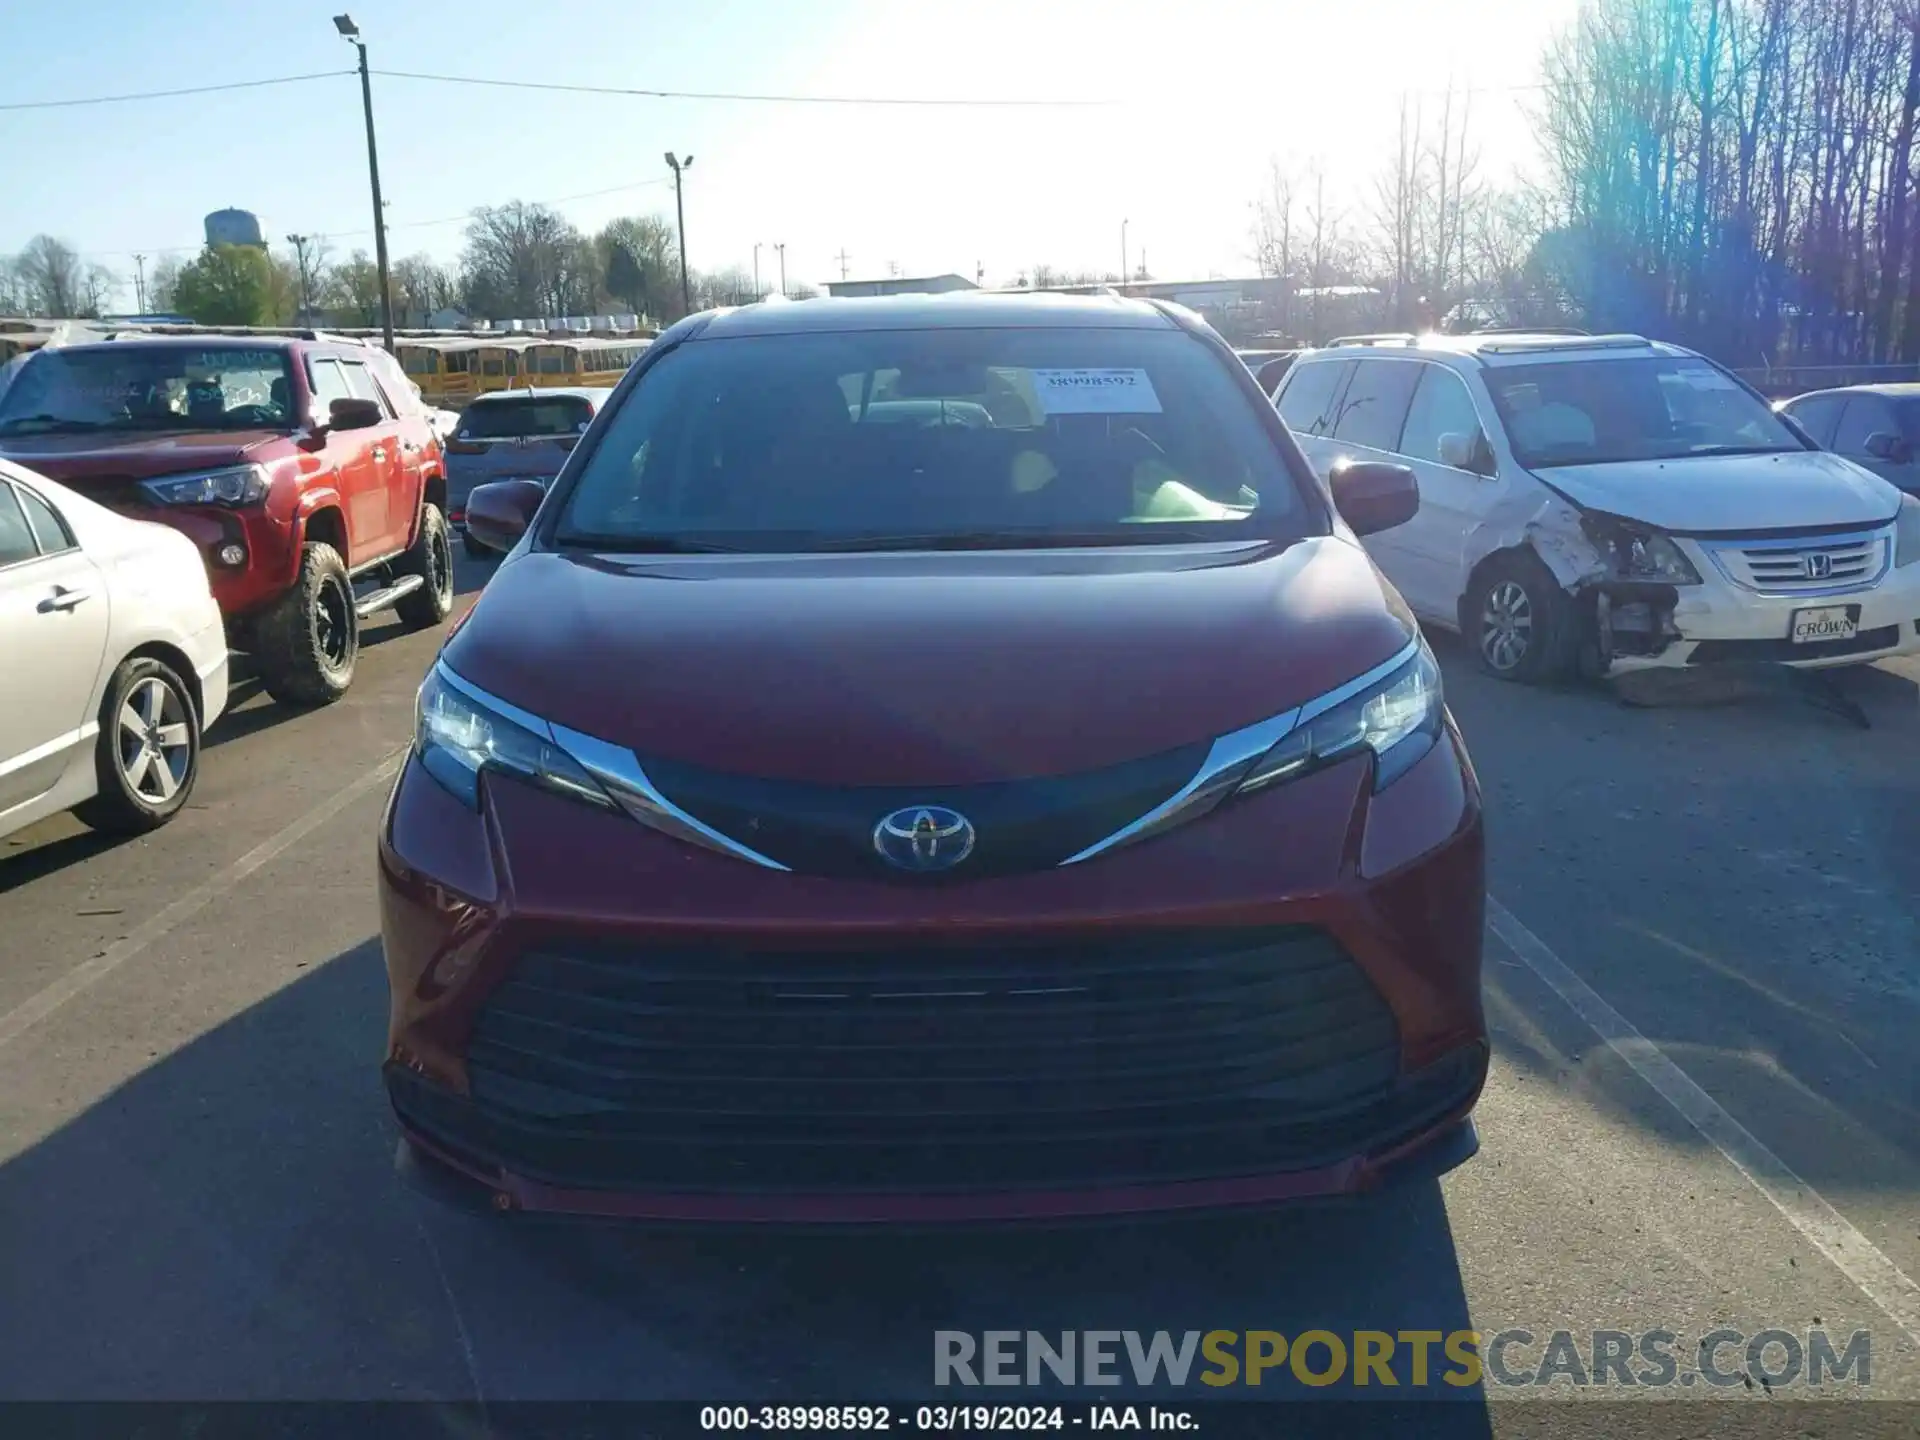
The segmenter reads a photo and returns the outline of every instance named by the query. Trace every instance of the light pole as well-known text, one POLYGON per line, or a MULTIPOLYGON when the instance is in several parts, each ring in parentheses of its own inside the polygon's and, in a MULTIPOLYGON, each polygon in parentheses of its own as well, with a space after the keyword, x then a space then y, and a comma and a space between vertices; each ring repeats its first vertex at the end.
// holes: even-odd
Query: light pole
POLYGON ((679 253, 684 313, 691 313, 690 286, 684 220, 684 206, 682 190, 683 171, 693 164, 694 158, 691 154, 678 159, 673 152, 666 152, 665 161, 673 171, 675 179, 679 253))
POLYGON ((1123 217, 1120 230, 1120 239, 1122 258, 1121 280, 1123 287, 1128 280, 1127 261, 1127 230, 1129 221, 1123 217))
POLYGON ((299 324, 309 323, 311 305, 306 253, 306 247, 312 238, 302 234, 291 234, 286 237, 288 242, 296 249, 300 289, 300 311, 298 317, 299 324))
POLYGON ((759 253, 763 246, 763 242, 755 242, 753 248, 753 268, 754 294, 756 302, 764 298, 760 285, 759 253))
POLYGON ((787 294, 787 286, 785 270, 785 253, 786 245, 783 241, 774 244, 779 260, 780 288, 783 299, 787 294))
POLYGON ((357 48, 367 137, 370 181, 375 223, 376 258, 380 290, 383 342, 389 354, 394 352, 392 297, 383 203, 379 176, 367 48, 356 25, 348 14, 333 17, 336 31, 357 48))
POLYGON ((136 306, 141 316, 147 313, 144 275, 144 262, 146 258, 144 254, 135 254, 137 268, 136 283, 136 306))

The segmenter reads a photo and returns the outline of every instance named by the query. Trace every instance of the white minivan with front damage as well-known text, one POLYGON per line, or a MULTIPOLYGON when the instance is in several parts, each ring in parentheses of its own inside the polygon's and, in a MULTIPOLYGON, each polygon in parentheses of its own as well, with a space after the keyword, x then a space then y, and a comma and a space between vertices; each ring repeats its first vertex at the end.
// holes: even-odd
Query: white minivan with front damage
POLYGON ((1757 662, 1813 667, 1855 664, 1920 650, 1920 502, 1847 459, 1819 450, 1738 378, 1693 352, 1629 335, 1356 336, 1298 358, 1275 402, 1323 477, 1346 461, 1389 459, 1414 468, 1422 500, 1413 520, 1364 541, 1375 561, 1422 619, 1463 633, 1489 673, 1513 680, 1544 680, 1568 673, 1757 662))

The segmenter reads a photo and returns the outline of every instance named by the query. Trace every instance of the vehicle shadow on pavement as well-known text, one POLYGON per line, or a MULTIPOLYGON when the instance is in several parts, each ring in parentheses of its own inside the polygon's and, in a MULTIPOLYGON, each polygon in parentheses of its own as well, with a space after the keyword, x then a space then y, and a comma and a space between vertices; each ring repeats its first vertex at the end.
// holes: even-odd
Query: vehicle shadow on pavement
MULTIPOLYGON (((1869 716, 1865 732, 1801 706, 1757 703, 1702 710, 1632 710, 1585 693, 1510 685, 1482 676, 1458 642, 1441 653, 1451 707, 1468 741, 1486 798, 1491 892, 1561 960, 1812 1186, 1893 1199, 1920 1191, 1920 1061, 1910 1040, 1920 1016, 1920 726, 1920 691, 1905 672, 1877 667, 1837 672, 1832 683, 1869 716)), ((1617 1055, 1498 939, 1487 941, 1488 983, 1510 983, 1521 1007, 1559 1042, 1536 1055, 1503 1039, 1505 1058, 1555 1076, 1611 1115, 1687 1150, 1708 1143, 1657 1100, 1617 1055)))
MULTIPOLYGON (((377 1076, 387 1000, 378 945, 365 941, 136 1072, 0 1166, 0 1234, 7 1236, 7 1304, 0 1304, 0 1398, 672 1399, 1003 1402, 1040 1399, 1039 1392, 934 1387, 935 1330, 1089 1330, 1299 1332, 1471 1328, 1455 1247, 1439 1186, 1429 1181, 1341 1207, 1076 1230, 844 1235, 641 1231, 446 1210, 404 1185, 394 1170, 395 1133, 377 1076)), ((47 1074, 50 1088, 15 1098, 16 1128, 74 1105, 75 1067, 40 1066, 31 1033, 8 1058, 21 1074, 47 1074)), ((1277 1368, 1256 1388, 1210 1389, 1197 1383, 1207 1364, 1196 1354, 1185 1400, 1355 1399, 1347 1384, 1311 1391, 1277 1368)), ((1437 1348, 1432 1389, 1469 1433, 1487 1434, 1480 1391, 1442 1386, 1437 1348)), ((1050 1398, 1101 1401, 1150 1394, 1130 1381, 1050 1398)))
POLYGON ((455 556, 455 596, 459 597, 479 593, 487 584, 503 556, 476 557, 468 555, 462 551, 455 556))
POLYGON ((86 829, 38 844, 32 844, 32 838, 47 822, 0 841, 0 896, 68 867, 76 865, 138 837, 109 835, 86 829))

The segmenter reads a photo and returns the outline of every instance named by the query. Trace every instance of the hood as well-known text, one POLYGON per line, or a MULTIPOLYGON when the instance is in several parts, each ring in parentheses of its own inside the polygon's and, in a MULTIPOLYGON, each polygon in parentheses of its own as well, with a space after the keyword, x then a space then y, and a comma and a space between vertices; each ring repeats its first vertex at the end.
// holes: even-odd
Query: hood
POLYGON ((961 785, 1089 771, 1201 741, 1272 716, 1348 681, 1403 649, 1412 631, 1399 602, 1355 543, 1321 536, 1281 550, 1250 545, 888 555, 643 557, 524 553, 503 563, 443 654, 459 676, 535 714, 648 755, 734 774, 847 786, 961 785))
POLYGON ((89 479, 143 479, 232 466, 263 458, 259 451, 289 438, 285 431, 233 431, 131 432, 124 434, 47 434, 0 436, 0 454, 62 483, 83 489, 89 479))
POLYGON ((1581 505, 1673 532, 1755 532, 1841 525, 1873 525, 1887 522, 1899 510, 1899 492, 1883 480, 1835 454, 1801 451, 1769 455, 1712 455, 1676 459, 1541 468, 1537 477, 1581 505))

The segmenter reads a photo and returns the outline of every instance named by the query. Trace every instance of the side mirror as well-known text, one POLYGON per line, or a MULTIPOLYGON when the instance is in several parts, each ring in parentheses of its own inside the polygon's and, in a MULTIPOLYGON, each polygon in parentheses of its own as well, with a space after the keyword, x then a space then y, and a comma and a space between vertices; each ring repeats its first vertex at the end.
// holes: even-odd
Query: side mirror
POLYGON ((1868 437, 1865 443, 1866 453, 1887 463, 1904 464, 1913 458, 1912 446, 1901 437, 1890 432, 1875 432, 1868 437))
POLYGON ((1330 475, 1330 487, 1336 508, 1351 529, 1360 537, 1393 528, 1409 521, 1419 510, 1420 496, 1415 474, 1409 467, 1389 462, 1354 462, 1337 468, 1330 475))
POLYGON ((336 431, 349 431, 374 427, 384 422, 386 416, 378 402, 354 398, 334 399, 329 406, 328 427, 336 431))
POLYGON ((503 552, 511 550, 527 532, 546 492, 538 482, 521 479, 484 484, 476 487, 468 496, 465 513, 466 529, 475 539, 489 548, 503 552))

